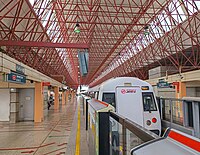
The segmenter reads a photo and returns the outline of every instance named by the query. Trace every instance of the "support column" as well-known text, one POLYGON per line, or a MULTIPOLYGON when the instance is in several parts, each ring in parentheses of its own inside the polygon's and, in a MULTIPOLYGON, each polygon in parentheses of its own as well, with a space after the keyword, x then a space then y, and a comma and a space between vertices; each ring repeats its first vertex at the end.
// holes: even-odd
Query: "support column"
MULTIPOLYGON (((179 81, 178 84, 177 86, 176 84, 176 97, 177 99, 181 99, 186 96, 186 84, 183 82, 179 81)), ((174 114, 178 117, 180 117, 180 120, 178 121, 183 122, 183 115, 184 111, 183 110, 183 106, 182 102, 178 102, 177 100, 176 105, 176 111, 174 111, 174 114)))
POLYGON ((65 97, 66 101, 66 105, 68 103, 69 91, 70 90, 66 90, 66 99, 65 97))
POLYGON ((65 105, 65 96, 66 92, 64 92, 66 91, 62 92, 62 105, 65 105))
POLYGON ((74 91, 72 91, 71 94, 71 102, 74 103, 74 91))
POLYGON ((178 85, 176 85, 176 97, 177 99, 181 99, 181 98, 186 96, 186 84, 183 82, 179 81, 178 85))
POLYGON ((72 91, 70 89, 69 94, 70 100, 69 100, 71 103, 72 99, 72 91))
POLYGON ((54 99, 54 110, 58 110, 59 108, 59 88, 58 87, 54 87, 55 98, 54 99))
POLYGON ((35 85, 35 96, 34 111, 34 122, 42 122, 43 120, 43 96, 42 92, 43 90, 42 83, 40 82, 36 82, 35 85))

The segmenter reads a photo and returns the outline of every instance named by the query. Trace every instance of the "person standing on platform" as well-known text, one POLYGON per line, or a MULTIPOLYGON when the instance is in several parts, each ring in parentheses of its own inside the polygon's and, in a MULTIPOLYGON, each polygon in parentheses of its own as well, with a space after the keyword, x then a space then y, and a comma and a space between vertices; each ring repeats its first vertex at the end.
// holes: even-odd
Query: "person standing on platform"
POLYGON ((49 99, 47 103, 48 103, 48 111, 53 103, 53 97, 54 96, 50 95, 49 99))

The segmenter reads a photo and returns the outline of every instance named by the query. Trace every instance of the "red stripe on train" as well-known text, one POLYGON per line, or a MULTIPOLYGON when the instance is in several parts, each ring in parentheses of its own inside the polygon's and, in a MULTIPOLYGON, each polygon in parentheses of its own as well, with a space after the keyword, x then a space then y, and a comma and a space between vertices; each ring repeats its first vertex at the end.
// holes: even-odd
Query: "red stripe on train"
POLYGON ((199 152, 200 152, 200 142, 197 141, 187 137, 176 132, 172 131, 170 131, 169 136, 171 138, 189 147, 199 152))

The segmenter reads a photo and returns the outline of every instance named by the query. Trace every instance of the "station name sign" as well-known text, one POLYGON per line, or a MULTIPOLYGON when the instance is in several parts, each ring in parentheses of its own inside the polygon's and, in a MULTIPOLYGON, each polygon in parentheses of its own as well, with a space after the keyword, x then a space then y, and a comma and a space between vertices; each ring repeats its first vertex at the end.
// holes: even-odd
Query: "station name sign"
POLYGON ((160 88, 170 88, 170 84, 167 82, 159 82, 158 84, 157 82, 157 87, 160 88))
POLYGON ((12 72, 8 74, 7 75, 7 81, 10 82, 18 83, 22 84, 26 83, 26 77, 27 76, 16 73, 12 72))

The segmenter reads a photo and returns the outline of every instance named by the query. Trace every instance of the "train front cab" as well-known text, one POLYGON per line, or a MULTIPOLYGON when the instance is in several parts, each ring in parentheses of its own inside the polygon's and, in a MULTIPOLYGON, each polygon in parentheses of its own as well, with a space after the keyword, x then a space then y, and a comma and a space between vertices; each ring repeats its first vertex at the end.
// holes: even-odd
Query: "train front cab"
POLYGON ((150 130, 158 135, 160 135, 161 131, 161 126, 160 117, 156 100, 153 91, 149 90, 148 86, 143 87, 135 86, 131 86, 127 87, 123 86, 117 86, 114 92, 112 91, 101 91, 97 94, 99 94, 99 98, 98 99, 110 104, 114 107, 115 107, 117 113, 135 122, 149 130, 150 130))
POLYGON ((116 88, 116 98, 115 96, 116 104, 116 109, 117 113, 118 113, 129 119, 142 126, 149 130, 150 130, 158 135, 160 135, 161 128, 160 117, 158 110, 157 104, 155 99, 153 91, 149 90, 149 86, 137 86, 121 87, 121 86, 116 88))

